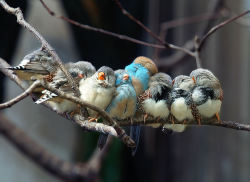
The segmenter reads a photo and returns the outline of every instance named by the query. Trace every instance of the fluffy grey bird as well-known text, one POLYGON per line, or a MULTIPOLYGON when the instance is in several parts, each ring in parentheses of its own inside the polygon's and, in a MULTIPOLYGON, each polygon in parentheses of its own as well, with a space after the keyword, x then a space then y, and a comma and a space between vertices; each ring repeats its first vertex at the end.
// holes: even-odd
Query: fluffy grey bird
POLYGON ((144 122, 148 114, 149 115, 150 115, 157 119, 164 119, 168 118, 169 114, 169 110, 167 102, 168 102, 169 96, 170 91, 171 93, 172 87, 172 80, 170 76, 164 73, 156 73, 156 74, 151 77, 150 76, 149 85, 149 89, 145 91, 142 95, 139 96, 138 102, 139 108, 142 112, 146 114, 144 118, 144 122))
MULTIPOLYGON (((62 99, 62 98, 57 96, 56 94, 51 92, 47 90, 41 91, 44 95, 38 100, 34 103, 39 104, 48 101, 53 108, 55 110, 61 113, 67 112, 71 112, 77 108, 77 104, 74 103, 66 99, 62 99)), ((75 63, 71 62, 66 64, 65 67, 69 72, 73 78, 77 85, 79 85, 80 80, 84 80, 89 77, 93 75, 96 71, 94 66, 89 62, 83 61, 79 61, 75 63)), ((72 94, 73 95, 74 93, 70 87, 67 79, 63 72, 62 72, 60 68, 59 67, 57 71, 53 79, 53 80, 49 85, 54 87, 68 94, 72 94)))
POLYGON ((194 119, 192 112, 191 105, 192 104, 191 91, 194 87, 195 86, 194 82, 191 77, 183 75, 179 75, 181 76, 177 76, 173 81, 173 89, 170 95, 171 114, 179 121, 191 120, 194 119))
MULTIPOLYGON (((95 74, 85 80, 81 79, 79 86, 80 94, 81 94, 80 98, 85 101, 98 107, 105 110, 110 103, 115 93, 115 82, 116 80, 114 72, 112 69, 106 66, 102 66, 95 74)), ((91 117, 90 121, 96 120, 98 116, 97 113, 90 109, 88 109, 89 114, 92 118, 91 117)))
POLYGON ((195 87, 192 93, 192 97, 193 101, 197 108, 200 115, 205 118, 210 118, 214 116, 215 115, 216 116, 218 121, 220 121, 219 113, 220 111, 223 98, 223 91, 220 82, 212 72, 206 69, 199 68, 191 72, 190 75, 195 82, 195 87))

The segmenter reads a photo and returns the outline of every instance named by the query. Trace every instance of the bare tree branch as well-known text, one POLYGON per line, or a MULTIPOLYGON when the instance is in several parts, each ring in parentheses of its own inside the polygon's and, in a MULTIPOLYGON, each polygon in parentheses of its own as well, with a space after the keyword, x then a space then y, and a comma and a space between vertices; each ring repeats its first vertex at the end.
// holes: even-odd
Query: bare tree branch
POLYGON ((0 4, 4 10, 5 9, 8 13, 15 15, 17 18, 17 23, 18 23, 31 32, 41 43, 43 48, 47 50, 51 55, 54 60, 58 63, 58 65, 65 75, 69 81, 69 83, 74 91, 78 95, 80 95, 75 82, 74 81, 72 77, 69 73, 65 68, 61 60, 57 54, 54 50, 50 45, 36 29, 27 22, 25 20, 23 16, 23 14, 20 8, 13 8, 8 5, 4 0, 0 0, 0 4))
POLYGON ((0 110, 3 109, 8 108, 22 100, 31 94, 32 91, 39 85, 40 85, 40 81, 35 81, 31 86, 18 96, 14 98, 7 102, 0 104, 0 110))
POLYGON ((176 50, 181 51, 193 57, 194 57, 194 54, 189 50, 182 47, 180 47, 176 45, 168 43, 163 40, 157 35, 153 32, 146 26, 140 21, 137 19, 126 10, 122 5, 119 0, 114 0, 114 1, 121 10, 122 13, 130 19, 141 27, 146 31, 155 39, 167 48, 168 48, 176 50))
MULTIPOLYGON (((73 118, 73 121, 82 127, 84 127, 88 130, 94 131, 101 132, 105 134, 108 132, 112 132, 111 133, 107 133, 112 135, 120 138, 128 147, 132 147, 132 149, 135 145, 134 141, 130 138, 122 128, 118 125, 116 121, 111 118, 105 111, 93 105, 83 101, 82 100, 78 98, 65 93, 40 81, 39 81, 40 85, 41 85, 45 88, 55 93, 61 97, 69 100, 81 105, 81 106, 90 108, 91 109, 99 113, 102 118, 106 120, 111 126, 101 125, 97 123, 98 124, 92 124, 88 121, 82 122, 86 119, 84 118, 81 120, 74 120, 73 118)), ((2 64, 8 67, 10 66, 2 59, 0 59, 0 67, 3 67, 2 64)), ((2 69, 5 70, 4 75, 6 72, 8 76, 12 76, 10 75, 9 74, 10 70, 2 69)), ((64 118, 65 117, 61 112, 60 116, 61 114, 64 118)), ((47 105, 45 106, 51 108, 49 107, 51 106, 47 105)), ((38 82, 36 85, 39 86, 38 82)), ((71 118, 66 118, 69 119, 71 118)))
POLYGON ((48 12, 50 15, 63 20, 69 23, 79 27, 83 29, 89 30, 92 31, 99 33, 100 33, 117 38, 123 40, 129 41, 134 43, 146 46, 161 49, 165 49, 165 46, 157 44, 154 44, 146 42, 132 38, 128 36, 116 33, 99 28, 93 27, 89 25, 79 23, 79 22, 73 20, 61 15, 56 15, 56 13, 51 10, 44 2, 45 1, 41 0, 40 1, 44 7, 48 12))
POLYGON ((200 42, 199 44, 198 51, 201 51, 202 48, 207 39, 215 32, 219 29, 232 22, 243 16, 245 16, 245 15, 250 13, 250 10, 248 10, 240 14, 225 21, 224 21, 221 23, 213 27, 202 37, 200 42))

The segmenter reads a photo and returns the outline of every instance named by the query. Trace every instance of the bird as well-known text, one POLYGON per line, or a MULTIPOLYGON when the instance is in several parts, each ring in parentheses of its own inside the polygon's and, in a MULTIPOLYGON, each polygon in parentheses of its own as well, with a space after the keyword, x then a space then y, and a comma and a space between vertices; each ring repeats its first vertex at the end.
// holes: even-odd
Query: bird
MULTIPOLYGON (((132 79, 132 84, 135 90, 137 98, 140 94, 141 94, 146 90, 148 89, 148 84, 150 77, 151 76, 158 72, 158 69, 154 62, 149 58, 148 57, 140 56, 139 56, 130 64, 125 67, 125 71, 127 71, 127 72, 132 79)), ((130 135, 133 140, 138 144, 139 142, 140 130, 140 126, 131 126, 130 129, 130 135)), ((132 154, 134 153, 136 152, 132 152, 132 154)))
POLYGON ((138 107, 141 112, 145 114, 144 119, 144 123, 148 115, 152 116, 153 118, 160 119, 164 119, 168 118, 169 114, 169 110, 168 103, 169 95, 172 89, 172 79, 168 74, 162 73, 157 73, 151 77, 150 78, 149 83, 149 87, 144 93, 139 96, 138 101, 138 107))
POLYGON ((214 116, 216 116, 218 122, 221 122, 219 114, 221 108, 223 97, 223 91, 220 82, 216 76, 210 71, 206 69, 200 68, 199 69, 193 70, 190 74, 195 83, 195 87, 192 92, 192 99, 198 111, 202 118, 211 118, 214 116))
MULTIPOLYGON (((70 112, 75 110, 77 108, 77 104, 74 103, 66 99, 59 97, 54 93, 49 91, 50 90, 45 90, 41 92, 45 95, 43 95, 34 103, 38 104, 42 103, 46 101, 51 105, 53 109, 60 113, 70 112)), ((96 71, 95 67, 89 62, 85 61, 79 61, 77 62, 70 62, 66 64, 65 63, 65 67, 71 75, 77 85, 78 87, 79 85, 80 80, 84 80, 93 75, 96 71)), ((52 82, 49 85, 62 91, 68 94, 74 95, 74 93, 70 86, 66 76, 65 76, 63 72, 59 67, 57 71, 58 72, 56 72, 52 82)))
POLYGON ((151 76, 158 72, 158 69, 154 62, 149 58, 143 56, 139 56, 130 64, 125 67, 125 69, 132 78, 132 84, 135 89, 137 96, 138 96, 148 89, 148 84, 150 76, 151 76))
MULTIPOLYGON (((171 115, 176 119, 179 121, 193 120, 194 118, 192 112, 191 106, 192 102, 191 96, 191 92, 195 85, 193 80, 191 77, 183 75, 178 75, 173 81, 173 89, 171 92, 170 97, 171 115)), ((173 123, 174 125, 174 120, 173 123)))
MULTIPOLYGON (((79 84, 80 98, 82 100, 98 107, 101 109, 106 110, 106 109, 110 103, 115 94, 115 80, 116 82, 115 74, 112 68, 105 66, 101 66, 95 74, 90 77, 86 79, 82 79, 79 84)), ((98 115, 94 110, 88 109, 88 112, 90 117, 89 121, 97 121, 98 115)))
POLYGON ((21 80, 25 81, 30 85, 36 80, 45 78, 49 82, 51 81, 54 75, 54 74, 57 70, 58 65, 57 63, 46 50, 40 48, 32 52, 24 57, 18 66, 10 67, 6 68, 12 70, 13 70, 14 74, 16 74, 21 80))
MULTIPOLYGON (((117 70, 115 71, 116 81, 116 93, 111 102, 107 108, 106 111, 112 118, 121 120, 126 119, 132 118, 134 115, 136 111, 136 107, 137 101, 136 93, 134 88, 132 85, 132 80, 125 70, 117 70)), ((107 136, 109 135, 100 135, 98 142, 98 148, 102 148, 106 142, 107 136)))

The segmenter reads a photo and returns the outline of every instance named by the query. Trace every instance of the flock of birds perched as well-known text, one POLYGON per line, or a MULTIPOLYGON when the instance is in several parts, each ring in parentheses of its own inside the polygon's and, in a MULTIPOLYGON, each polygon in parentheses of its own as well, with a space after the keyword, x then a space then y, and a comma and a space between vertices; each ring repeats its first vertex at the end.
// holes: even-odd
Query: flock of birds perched
MULTIPOLYGON (((157 120, 170 118, 173 124, 167 124, 163 126, 169 129, 178 132, 185 130, 185 125, 175 125, 176 120, 181 121, 185 124, 185 120, 196 120, 200 125, 203 118, 210 118, 216 116, 217 120, 220 121, 219 114, 223 97, 223 92, 219 81, 212 72, 206 69, 199 68, 191 72, 189 76, 180 75, 172 80, 168 74, 158 72, 158 68, 152 60, 146 57, 141 56, 136 58, 133 62, 124 68, 114 71, 109 67, 103 66, 96 71, 95 67, 89 62, 83 61, 71 62, 64 65, 73 78, 79 89, 81 99, 106 111, 112 118, 121 120, 126 119, 132 119, 136 115, 142 115, 145 122, 149 116, 157 120)), ((12 70, 20 79, 26 81, 30 86, 35 80, 43 79, 50 85, 68 94, 75 95, 69 84, 67 78, 58 66, 57 62, 53 60, 50 54, 44 50, 39 49, 27 55, 26 55, 18 66, 7 68, 12 70)), ((34 102, 38 104, 48 102, 55 110, 61 113, 69 113, 73 115, 79 111, 79 107, 77 104, 62 98, 54 93, 42 88, 36 88, 34 91, 40 98, 34 102)), ((131 126, 130 132, 132 137, 138 144, 140 132, 140 126, 131 126)), ((88 109, 89 117, 89 121, 98 121, 99 115, 95 111, 88 109)), ((98 146, 102 147, 105 143, 107 136, 101 135, 98 146)))

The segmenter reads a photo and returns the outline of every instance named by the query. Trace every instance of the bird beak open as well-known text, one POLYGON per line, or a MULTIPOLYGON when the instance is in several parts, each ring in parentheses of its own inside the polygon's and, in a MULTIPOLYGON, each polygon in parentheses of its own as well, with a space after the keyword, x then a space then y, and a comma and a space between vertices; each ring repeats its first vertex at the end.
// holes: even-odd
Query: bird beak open
POLYGON ((129 79, 129 75, 128 74, 124 74, 123 79, 124 80, 128 80, 129 79))
POLYGON ((84 75, 82 74, 78 74, 79 79, 80 78, 84 78, 84 75))
POLYGON ((172 82, 172 87, 174 85, 175 81, 174 79, 172 82))
POLYGON ((104 72, 99 72, 98 75, 98 80, 105 80, 106 79, 105 74, 104 72))
POLYGON ((194 82, 195 85, 196 83, 196 81, 194 76, 193 75, 192 79, 194 82))

